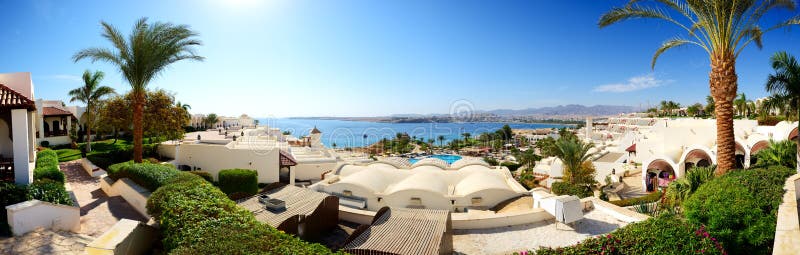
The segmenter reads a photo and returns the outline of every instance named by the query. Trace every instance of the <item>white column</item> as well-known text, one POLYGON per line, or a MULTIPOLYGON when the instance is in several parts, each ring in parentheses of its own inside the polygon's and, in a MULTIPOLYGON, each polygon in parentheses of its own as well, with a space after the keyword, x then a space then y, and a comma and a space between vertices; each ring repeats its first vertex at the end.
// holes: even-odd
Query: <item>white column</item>
POLYGON ((29 163, 30 162, 28 136, 29 130, 28 123, 28 114, 26 109, 13 109, 11 112, 11 119, 13 151, 14 158, 15 182, 18 184, 30 184, 33 180, 33 175, 29 163))
POLYGON ((295 184, 295 180, 296 176, 295 171, 297 171, 290 166, 286 168, 290 169, 289 170, 289 185, 294 186, 295 184))
POLYGON ((36 125, 39 125, 36 117, 37 115, 36 111, 28 111, 29 115, 28 126, 30 130, 28 134, 29 140, 29 149, 28 147, 29 155, 29 162, 35 162, 36 149, 38 145, 36 139, 36 128, 35 130, 36 125))

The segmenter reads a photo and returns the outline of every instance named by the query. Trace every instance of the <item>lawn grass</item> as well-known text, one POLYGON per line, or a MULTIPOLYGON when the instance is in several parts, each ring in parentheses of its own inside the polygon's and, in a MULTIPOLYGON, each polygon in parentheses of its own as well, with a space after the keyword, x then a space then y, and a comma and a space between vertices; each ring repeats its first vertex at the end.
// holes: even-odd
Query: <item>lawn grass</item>
POLYGON ((65 162, 75 160, 82 158, 80 150, 76 149, 72 149, 66 148, 68 149, 59 149, 54 151, 57 153, 59 162, 65 162))

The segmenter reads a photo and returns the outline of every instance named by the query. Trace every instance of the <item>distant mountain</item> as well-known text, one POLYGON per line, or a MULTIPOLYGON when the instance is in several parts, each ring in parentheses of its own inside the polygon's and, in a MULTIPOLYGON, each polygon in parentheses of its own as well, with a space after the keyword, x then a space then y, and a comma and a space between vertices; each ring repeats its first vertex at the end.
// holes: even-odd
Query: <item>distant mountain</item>
POLYGON ((487 113, 494 114, 500 116, 528 116, 532 115, 547 116, 563 116, 572 115, 591 116, 614 115, 622 113, 627 113, 636 112, 638 109, 632 106, 599 105, 592 106, 588 106, 573 104, 568 105, 562 105, 553 107, 531 108, 518 110, 502 109, 487 111, 487 113))

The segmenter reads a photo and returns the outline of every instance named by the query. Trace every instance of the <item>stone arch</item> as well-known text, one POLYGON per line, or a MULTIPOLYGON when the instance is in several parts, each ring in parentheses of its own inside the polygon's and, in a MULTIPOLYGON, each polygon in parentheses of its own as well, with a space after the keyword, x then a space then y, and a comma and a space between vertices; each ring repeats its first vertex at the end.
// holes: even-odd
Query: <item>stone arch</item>
POLYGON ((798 127, 795 127, 789 134, 787 138, 790 140, 794 140, 798 138, 798 127))
POLYGON ((664 187, 676 178, 676 173, 675 169, 672 164, 667 161, 663 159, 656 159, 648 164, 645 174, 643 177, 646 191, 651 192, 655 190, 660 187, 664 187))

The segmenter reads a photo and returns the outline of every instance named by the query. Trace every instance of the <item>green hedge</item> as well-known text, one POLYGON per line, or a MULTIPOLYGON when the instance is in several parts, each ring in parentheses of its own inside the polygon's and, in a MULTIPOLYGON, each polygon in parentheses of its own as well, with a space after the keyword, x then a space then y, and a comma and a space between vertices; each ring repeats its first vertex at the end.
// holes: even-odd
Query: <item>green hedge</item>
POLYGON ((510 172, 511 170, 512 172, 518 170, 521 166, 522 165, 518 163, 508 162, 504 162, 500 164, 500 165, 508 168, 510 172))
POLYGON ((126 162, 114 165, 108 169, 114 169, 108 173, 110 178, 115 179, 128 178, 130 179, 139 185, 151 191, 154 191, 175 177, 182 175, 192 175, 187 173, 179 171, 171 167, 165 165, 148 163, 136 164, 126 162))
POLYGON ((63 183, 51 180, 44 179, 35 181, 30 185, 28 186, 27 195, 27 200, 37 199, 38 200, 52 203, 66 205, 70 206, 74 206, 73 202, 69 194, 66 190, 63 183))
POLYGON ((27 187, 10 183, 0 182, 0 206, 2 206, 2 210, 0 210, 0 236, 11 236, 10 228, 7 221, 7 211, 5 210, 5 206, 11 205, 26 201, 27 191, 27 187))
MULTIPOLYGON (((258 186, 257 173, 255 170, 241 169, 228 169, 219 171, 219 187, 224 193, 230 196, 237 193, 243 193, 251 195, 258 193, 258 186)), ((240 194, 239 197, 244 196, 240 194)))
POLYGON ((213 179, 212 175, 208 172, 202 171, 191 171, 187 173, 190 173, 199 176, 210 183, 213 183, 213 179))
POLYGON ((65 182, 65 174, 61 172, 58 166, 59 162, 57 153, 55 151, 47 149, 48 150, 43 150, 37 153, 36 166, 34 170, 34 180, 48 179, 63 183, 65 182))
POLYGON ((286 234, 255 220, 251 213, 239 207, 232 201, 219 189, 195 175, 188 174, 177 177, 154 192, 148 200, 147 205, 148 213, 159 223, 163 236, 162 240, 165 250, 173 254, 332 254, 329 250, 322 245, 308 243, 286 234))
POLYGON ((580 198, 590 197, 594 195, 591 188, 584 186, 576 185, 566 182, 554 182, 551 189, 554 194, 559 195, 574 195, 580 198))
POLYGON ((561 254, 565 255, 592 254, 711 254, 725 254, 722 245, 706 231, 705 227, 687 222, 672 214, 665 213, 656 217, 650 218, 644 221, 630 224, 611 233, 588 239, 576 245, 562 248, 543 248, 527 254, 546 255, 561 254))
POLYGON ((720 239, 732 254, 770 254, 772 249, 777 218, 777 209, 781 202, 784 192, 783 188, 786 178, 797 172, 793 169, 778 166, 766 168, 733 171, 712 180, 700 186, 697 191, 684 202, 683 207, 685 216, 690 221, 708 226, 709 232, 720 239))
POLYGON ((632 198, 619 200, 615 201, 609 201, 609 203, 611 203, 621 207, 632 206, 641 204, 646 203, 650 203, 658 201, 660 201, 662 196, 662 193, 657 191, 658 192, 653 192, 641 197, 632 198))

